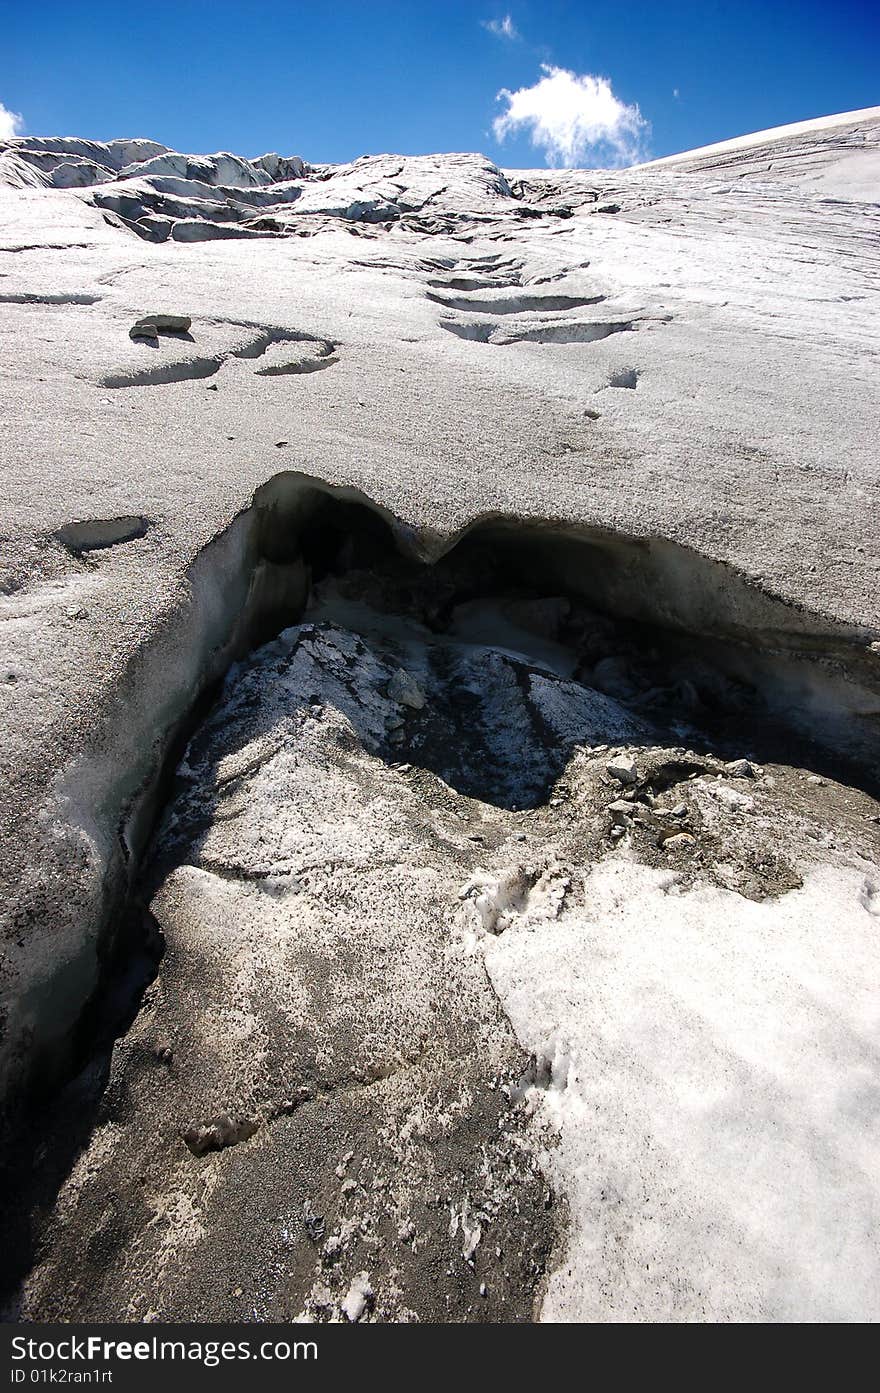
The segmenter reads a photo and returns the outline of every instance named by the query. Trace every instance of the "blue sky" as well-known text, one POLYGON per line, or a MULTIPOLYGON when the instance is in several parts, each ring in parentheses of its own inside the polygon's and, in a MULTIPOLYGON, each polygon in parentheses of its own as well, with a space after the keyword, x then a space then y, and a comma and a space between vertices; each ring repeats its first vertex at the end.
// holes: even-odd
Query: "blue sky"
POLYGON ((34 134, 73 134, 99 139, 142 134, 184 151, 230 150, 252 156, 270 149, 316 161, 346 161, 364 153, 481 150, 504 165, 627 163, 632 158, 656 157, 757 129, 880 103, 880 2, 797 0, 643 3, 638 0, 526 0, 432 3, 265 0, 154 0, 148 4, 40 0, 34 5, 6 4, 0 34, 0 129, 11 130, 11 113, 20 114, 19 130, 34 134))

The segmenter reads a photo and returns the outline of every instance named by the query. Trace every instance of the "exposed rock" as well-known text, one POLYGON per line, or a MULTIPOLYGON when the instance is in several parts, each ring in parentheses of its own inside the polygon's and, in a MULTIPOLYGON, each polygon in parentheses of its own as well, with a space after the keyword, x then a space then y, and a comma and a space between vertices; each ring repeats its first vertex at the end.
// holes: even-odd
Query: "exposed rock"
POLYGON ((739 759, 726 763, 725 770, 730 776, 736 778, 756 778, 756 772, 751 762, 746 759, 739 759))
POLYGON ((154 328, 159 332, 172 333, 185 333, 189 331, 192 321, 189 316, 163 313, 157 313, 145 316, 138 320, 131 331, 133 336, 135 330, 154 328))
POLYGON ((395 702, 406 706, 414 710, 421 710, 425 704, 425 696, 418 684, 404 669, 400 668, 395 671, 388 684, 387 692, 390 699, 395 702))
POLYGON ((665 836, 661 833, 661 844, 664 851, 672 852, 686 849, 695 844, 696 839, 691 833, 674 831, 671 835, 665 836))
POLYGON ((614 756, 606 765, 607 773, 615 780, 625 785, 635 784, 638 779, 638 770, 636 762, 632 755, 625 753, 614 756))

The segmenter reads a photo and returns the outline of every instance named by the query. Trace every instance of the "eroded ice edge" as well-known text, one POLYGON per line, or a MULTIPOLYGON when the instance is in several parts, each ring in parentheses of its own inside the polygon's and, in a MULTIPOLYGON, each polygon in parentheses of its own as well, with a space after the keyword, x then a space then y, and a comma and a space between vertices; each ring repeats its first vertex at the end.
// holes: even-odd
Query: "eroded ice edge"
MULTIPOLYGON (((430 1243, 411 1190, 432 1188, 419 1137, 442 1151, 456 1116, 478 1115, 479 1073, 528 1119, 522 1142, 568 1207, 565 1235, 539 1306, 543 1320, 868 1320, 877 1281, 876 1077, 879 878, 834 822, 850 793, 800 769, 730 765, 708 753, 696 719, 712 679, 695 663, 670 663, 663 691, 607 622, 563 599, 487 598, 458 603, 440 626, 372 578, 357 574, 319 586, 303 619, 229 673, 221 701, 189 747, 158 853, 167 867, 151 905, 173 954, 190 954, 200 991, 190 994, 205 1120, 219 1097, 235 1096, 244 1131, 231 1137, 191 1133, 192 1149, 245 1142, 288 1106, 289 1078, 267 1092, 252 1061, 284 1040, 295 1063, 306 1020, 323 1019, 323 1035, 306 1044, 321 1092, 349 1076, 382 1083, 373 1124, 398 1157, 397 1181, 371 1183, 391 1200, 354 1207, 366 1184, 348 1152, 338 1157, 343 1199, 321 1209, 320 1254, 300 1319, 357 1318, 388 1301, 389 1274, 364 1265, 363 1228, 391 1212, 404 1249, 430 1243), (479 983, 482 963, 530 1065, 519 1079, 504 1075, 498 1028, 479 983), (438 1093, 426 1112, 425 1051, 438 1093)), ((497 1243, 504 1207, 518 1205, 517 1193, 484 1160, 485 1189, 444 1195, 450 1232, 488 1297, 503 1281, 508 1260, 497 1243)), ((134 1046, 180 1027, 171 999, 141 1015, 134 1046)), ((405 1320, 408 1308, 391 1302, 383 1312, 405 1320)), ((162 1241, 183 1241, 179 1224, 162 1241)))

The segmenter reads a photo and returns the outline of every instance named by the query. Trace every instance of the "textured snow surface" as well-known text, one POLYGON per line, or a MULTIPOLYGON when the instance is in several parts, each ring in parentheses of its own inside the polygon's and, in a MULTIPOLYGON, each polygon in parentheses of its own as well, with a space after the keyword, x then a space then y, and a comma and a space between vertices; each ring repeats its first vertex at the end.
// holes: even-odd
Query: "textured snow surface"
MULTIPOLYGON (((119 1049, 85 1157, 38 1195, 54 1226, 27 1293, 35 1318, 209 1313, 232 1320, 251 1271, 253 1311, 342 1319, 349 1286, 366 1272, 373 1291, 360 1319, 528 1317, 558 1215, 543 1205, 537 1153, 573 1216, 564 1259, 549 1283, 545 1315, 870 1315, 870 1216, 877 1174, 860 1146, 871 1130, 870 975, 878 823, 866 766, 844 784, 786 764, 760 703, 740 754, 768 770, 739 778, 694 734, 701 703, 723 709, 739 679, 774 676, 779 706, 869 732, 878 710, 878 113, 871 110, 766 133, 634 170, 503 171, 482 155, 370 156, 345 166, 311 166, 294 156, 185 155, 152 141, 22 137, 0 149, 0 451, 4 478, 0 556, 0 695, 4 732, 1 844, 3 1079, 19 1077, 37 1048, 64 1053, 99 977, 108 931, 108 886, 127 875, 132 813, 198 691, 221 676, 247 596, 278 579, 274 556, 254 574, 253 494, 301 474, 380 507, 415 553, 436 558, 481 518, 554 523, 595 540, 585 571, 609 613, 683 626, 693 659, 645 681, 612 634, 576 665, 553 627, 559 592, 535 596, 531 614, 474 583, 437 642, 434 613, 375 630, 362 594, 325 594, 277 647, 242 664, 224 693, 229 723, 201 762, 196 740, 176 805, 181 856, 155 897, 177 949, 165 962, 184 1073, 168 1065, 159 988, 119 1049), (317 1257, 314 1189, 280 1215, 287 1155, 310 1156, 343 1258, 317 1257), (354 1234, 362 1222, 401 1232, 410 1298, 354 1234), (703 685, 704 646, 732 631, 742 663, 703 685), (522 1141, 528 1202, 518 1210, 498 1177, 522 1141), (166 314, 191 327, 132 340, 137 321, 166 314), (136 1243, 118 1245, 116 1203, 145 1225, 136 1243), (336 1039, 327 1041, 326 981, 339 978, 336 1039), (435 1139, 425 1077, 443 1092, 443 1137, 435 1139), (442 1291, 424 1275, 430 1243, 444 1249, 442 1291), (381 1138, 368 1121, 372 1088, 389 1105, 381 1138), (316 923, 330 968, 299 953, 316 923), (458 1180, 432 1187, 437 1142, 458 1180), (482 1179, 473 1136, 499 1141, 482 1179), (370 1192, 341 1192, 355 1166, 370 1171, 370 1192), (533 1106, 528 1141, 502 1127, 533 1106), (379 1201, 393 1164, 408 1182, 379 1201), (142 1157, 149 1156, 151 1211, 143 1208, 142 1157), (468 1271, 461 1246, 483 1225, 468 1271), (298 1113, 304 1077, 316 1106, 298 1113), (84 1232, 104 1235, 84 1262, 84 1232), (508 1111, 498 1081, 515 1073, 508 1111)), ((73 1133, 35 1150, 39 1180, 73 1133)), ((574 560, 562 589, 576 594, 585 569, 574 560)))
POLYGON ((850 112, 809 119, 747 134, 696 148, 692 150, 646 162, 641 168, 657 167, 674 161, 696 159, 704 156, 744 150, 756 145, 764 145, 792 137, 806 137, 811 140, 821 133, 859 122, 873 122, 880 118, 880 107, 875 106, 850 112))
POLYGON ((536 1057, 531 1093, 560 1135, 547 1160, 571 1204, 571 1232, 563 1261, 550 1277, 543 1320, 647 1320, 863 1321, 876 1319, 880 1271, 880 1203, 876 1061, 880 1038, 880 892, 875 873, 816 867, 800 889, 759 904, 713 886, 679 887, 677 875, 621 858, 605 862, 584 876, 584 909, 551 922, 522 920, 483 944, 490 977, 524 1047, 536 1057))

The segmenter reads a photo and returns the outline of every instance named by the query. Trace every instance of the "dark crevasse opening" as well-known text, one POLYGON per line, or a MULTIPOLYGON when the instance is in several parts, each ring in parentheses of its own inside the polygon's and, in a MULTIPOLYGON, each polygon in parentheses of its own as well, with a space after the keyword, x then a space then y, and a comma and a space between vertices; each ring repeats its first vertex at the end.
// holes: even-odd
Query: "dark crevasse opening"
MULTIPOLYGON (((181 926, 209 883, 223 882, 245 897, 234 912, 262 916, 273 897, 311 896, 312 912, 345 926, 349 888, 311 883, 303 869, 301 840, 266 853, 294 800, 310 801, 314 824, 349 802, 352 825, 363 836, 374 805, 398 796, 428 876, 453 877, 508 840, 533 848, 535 864, 511 889, 512 903, 540 879, 540 849, 559 840, 558 807, 572 803, 570 765, 586 752, 600 761, 623 751, 643 763, 640 785, 628 794, 659 858, 671 832, 688 839, 687 820, 664 827, 656 798, 724 760, 799 766, 871 790, 876 776, 876 691, 865 637, 790 609, 723 567, 673 545, 560 526, 492 519, 474 525, 452 545, 413 533, 357 495, 284 474, 260 490, 243 523, 242 574, 222 645, 213 642, 199 682, 166 735, 162 764, 127 806, 131 869, 127 899, 108 906, 100 980, 79 1014, 71 1057, 77 1075, 19 1135, 6 1192, 15 1196, 8 1253, 9 1292, 33 1266, 41 1233, 54 1234, 61 1254, 76 1237, 45 1218, 95 1125, 128 1126, 128 1165, 136 1169, 139 1121, 149 1107, 168 1123, 156 1150, 168 1173, 179 1163, 181 1145, 196 1157, 237 1147, 307 1103, 339 1096, 350 1060, 361 1085, 422 1067, 427 1026, 389 1007, 373 1053, 363 1051, 360 1006, 350 1002, 337 1018, 335 1047, 297 1033, 266 991, 259 1018, 275 1061, 256 1091, 232 1087, 205 1063, 198 1042, 175 1046, 143 1032, 145 1015, 162 1020, 163 972, 178 998, 167 1019, 180 1021, 180 1003, 194 992, 222 1004, 229 991, 217 957, 192 978, 179 950, 181 926), (163 1105, 175 1056, 188 1051, 193 1075, 209 1078, 204 1095, 183 1086, 163 1105), (162 888, 197 882, 189 910, 169 912, 162 888), (253 778, 269 778, 271 794, 262 814, 246 807, 253 778), (244 819, 241 849, 217 831, 228 818, 244 819), (175 950, 154 978, 170 931, 175 950), (415 1054, 400 1039, 423 1039, 415 1054)), ((300 941, 295 964, 319 1017, 340 975, 384 982, 377 958, 331 926, 319 954, 300 941)), ((493 1034, 505 1068, 516 1073, 517 1046, 487 1008, 477 1034, 451 1011, 442 1054, 468 1056, 477 1093, 481 1031, 493 1034)), ((130 1196, 94 1259, 118 1274, 104 1310, 119 1311, 126 1255, 146 1221, 130 1219, 130 1196)), ((601 856, 627 821, 619 811, 596 832, 600 809, 590 804, 591 832, 580 831, 582 856, 601 856)), ((773 893, 789 883, 780 866, 744 879, 744 893, 773 893)), ((400 903, 413 920, 444 918, 405 892, 400 903)), ((491 1118, 484 1098, 468 1123, 479 1136, 491 1118)), ((97 1311, 79 1287, 66 1311, 97 1311)), ((552 1236, 540 1223, 529 1240, 546 1251, 552 1236)), ((212 585, 210 548, 200 559, 202 585, 212 585)), ((355 905, 369 939, 369 899, 355 905)), ((57 1071, 47 1071, 43 1102, 57 1085, 57 1071)), ((422 967, 439 983, 441 956, 422 967)), ((344 862, 344 837, 332 855, 344 862)))

